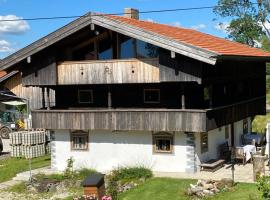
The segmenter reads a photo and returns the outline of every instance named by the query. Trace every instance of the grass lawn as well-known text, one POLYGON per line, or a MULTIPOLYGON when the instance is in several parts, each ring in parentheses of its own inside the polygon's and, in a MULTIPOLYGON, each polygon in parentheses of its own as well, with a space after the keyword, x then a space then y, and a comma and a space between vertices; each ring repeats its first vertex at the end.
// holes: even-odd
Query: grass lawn
MULTIPOLYGON (((195 180, 174 179, 168 178, 154 178, 147 181, 142 185, 134 189, 120 195, 120 200, 138 200, 136 199, 147 200, 191 200, 192 198, 185 195, 185 191, 188 187, 190 183, 195 183, 195 180)), ((219 193, 219 194, 211 198, 206 199, 225 200, 229 199, 246 200, 259 200, 260 196, 255 184, 250 184, 240 183, 231 190, 233 191, 219 193)))
MULTIPOLYGON (((16 174, 21 172, 29 170, 29 161, 23 158, 5 158, 7 159, 0 160, 0 182, 8 181, 9 180, 16 176, 16 174)), ((41 157, 32 159, 32 169, 40 168, 42 167, 49 166, 50 164, 50 156, 43 156, 45 157, 41 157)))

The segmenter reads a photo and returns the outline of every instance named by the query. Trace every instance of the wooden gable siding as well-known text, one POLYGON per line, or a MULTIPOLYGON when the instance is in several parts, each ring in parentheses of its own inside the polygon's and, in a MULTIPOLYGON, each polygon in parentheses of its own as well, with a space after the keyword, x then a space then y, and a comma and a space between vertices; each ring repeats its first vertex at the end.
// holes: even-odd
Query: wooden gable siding
MULTIPOLYGON (((10 90, 12 92, 19 97, 25 98, 29 100, 30 108, 31 110, 35 109, 39 109, 42 108, 42 89, 38 87, 34 87, 30 86, 28 87, 24 87, 22 84, 22 79, 20 74, 18 74, 16 75, 5 82, 4 86, 10 90)), ((54 106, 55 102, 55 91, 51 89, 50 90, 50 105, 53 106, 54 106)), ((49 105, 48 104, 47 100, 45 98, 45 106, 49 105)), ((47 96, 46 91, 45 89, 45 96, 47 96)))
POLYGON ((27 75, 23 76, 22 80, 22 84, 25 86, 29 85, 44 86, 56 85, 57 81, 56 64, 55 62, 47 66, 38 70, 27 75))
POLYGON ((152 83, 159 82, 159 76, 158 59, 146 59, 140 60, 130 59, 128 60, 119 60, 97 61, 81 61, 65 62, 58 65, 58 85, 84 84, 98 84, 121 83, 152 83))

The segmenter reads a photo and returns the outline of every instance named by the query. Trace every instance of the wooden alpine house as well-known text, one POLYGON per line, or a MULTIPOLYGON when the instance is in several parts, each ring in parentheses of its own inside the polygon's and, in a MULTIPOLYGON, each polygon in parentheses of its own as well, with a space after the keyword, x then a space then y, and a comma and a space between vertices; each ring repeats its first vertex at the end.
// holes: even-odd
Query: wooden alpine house
POLYGON ((251 131, 251 117, 265 114, 265 63, 270 61, 270 54, 258 49, 186 28, 182 28, 140 20, 138 9, 125 9, 125 16, 117 16, 93 13, 88 13, 63 27, 5 58, 0 63, 0 70, 5 72, 7 77, 1 81, 2 86, 19 96, 30 100, 33 128, 44 128, 53 132, 52 153, 52 168, 56 170, 65 170, 66 160, 72 156, 75 160, 75 168, 90 167, 102 171, 107 171, 119 166, 132 166, 137 165, 149 167, 154 171, 165 172, 196 172, 200 163, 209 159, 220 158, 219 145, 226 142, 231 146, 240 144, 240 136, 246 131, 251 131))

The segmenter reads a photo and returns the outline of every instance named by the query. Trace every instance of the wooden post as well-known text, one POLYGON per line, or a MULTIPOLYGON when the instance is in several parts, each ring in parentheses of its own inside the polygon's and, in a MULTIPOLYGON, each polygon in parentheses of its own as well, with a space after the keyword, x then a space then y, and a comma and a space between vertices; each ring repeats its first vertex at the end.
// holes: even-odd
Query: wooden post
POLYGON ((213 89, 212 85, 210 86, 209 87, 209 108, 212 108, 213 106, 213 89))
POLYGON ((96 39, 95 38, 94 45, 95 58, 97 61, 99 56, 98 55, 98 40, 96 39))
POLYGON ((50 110, 50 90, 47 86, 46 90, 47 88, 47 110, 50 110))
POLYGON ((181 108, 184 109, 185 109, 185 94, 184 91, 185 93, 184 89, 184 85, 181 85, 181 108))
POLYGON ((45 89, 46 88, 42 87, 42 108, 45 108, 45 89))
POLYGON ((112 100, 110 88, 108 90, 108 109, 111 109, 112 105, 112 100))

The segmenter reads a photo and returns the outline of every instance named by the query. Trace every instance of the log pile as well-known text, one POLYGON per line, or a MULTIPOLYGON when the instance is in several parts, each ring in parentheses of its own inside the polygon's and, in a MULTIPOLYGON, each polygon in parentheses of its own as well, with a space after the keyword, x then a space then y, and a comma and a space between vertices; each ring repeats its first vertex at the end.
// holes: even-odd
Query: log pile
POLYGON ((208 180, 198 180, 196 184, 190 184, 190 186, 187 191, 187 193, 189 196, 193 196, 202 197, 212 196, 221 191, 227 190, 233 187, 233 181, 230 179, 221 179, 220 181, 208 180))

